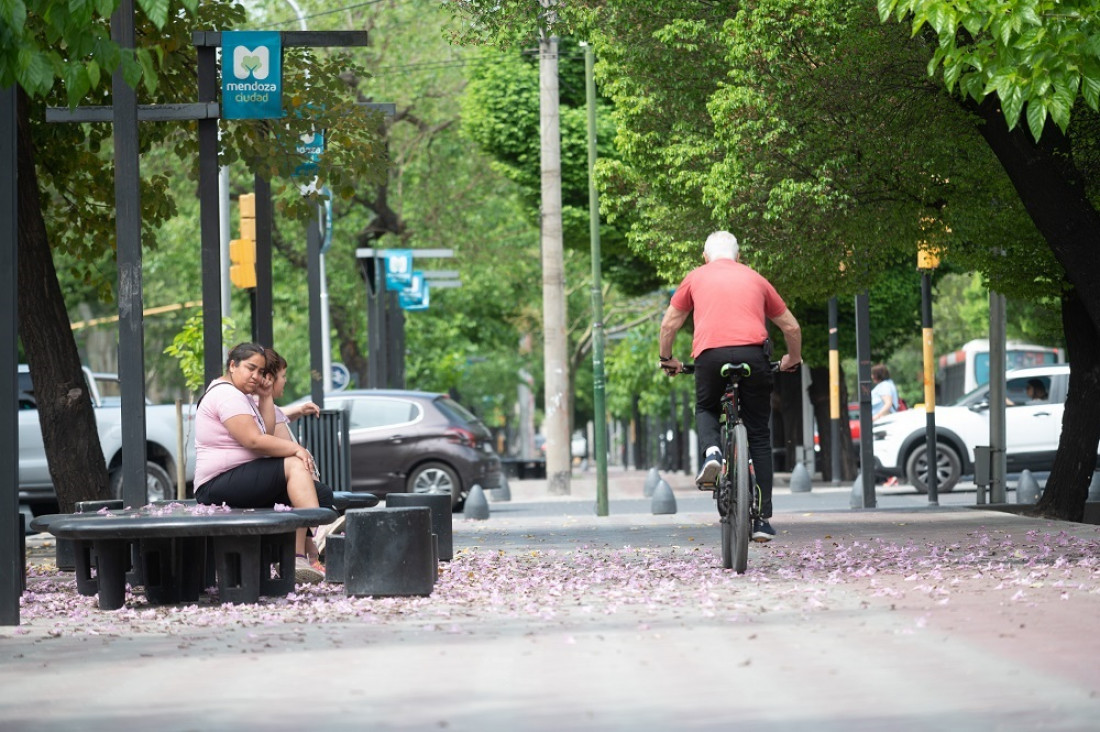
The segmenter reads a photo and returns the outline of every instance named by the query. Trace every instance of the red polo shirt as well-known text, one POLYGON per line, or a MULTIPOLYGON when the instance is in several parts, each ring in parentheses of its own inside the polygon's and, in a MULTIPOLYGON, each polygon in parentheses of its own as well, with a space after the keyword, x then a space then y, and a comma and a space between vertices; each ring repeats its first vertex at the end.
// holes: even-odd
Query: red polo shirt
POLYGON ((705 350, 717 347, 762 344, 767 337, 766 320, 776 318, 788 308, 773 286, 763 277, 747 266, 730 259, 717 259, 697 268, 687 275, 671 298, 671 305, 680 311, 693 311, 694 325, 692 356, 696 357, 705 350))

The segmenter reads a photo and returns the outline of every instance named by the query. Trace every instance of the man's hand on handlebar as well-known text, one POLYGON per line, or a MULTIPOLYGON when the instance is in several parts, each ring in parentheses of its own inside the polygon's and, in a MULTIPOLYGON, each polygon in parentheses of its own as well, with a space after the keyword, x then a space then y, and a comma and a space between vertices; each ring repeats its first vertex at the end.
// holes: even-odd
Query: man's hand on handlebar
POLYGON ((795 361, 791 359, 789 354, 784 354, 780 361, 779 370, 785 372, 795 372, 801 365, 801 360, 795 361))
POLYGON ((659 361, 660 368, 670 377, 683 372, 683 363, 674 357, 667 360, 659 361))

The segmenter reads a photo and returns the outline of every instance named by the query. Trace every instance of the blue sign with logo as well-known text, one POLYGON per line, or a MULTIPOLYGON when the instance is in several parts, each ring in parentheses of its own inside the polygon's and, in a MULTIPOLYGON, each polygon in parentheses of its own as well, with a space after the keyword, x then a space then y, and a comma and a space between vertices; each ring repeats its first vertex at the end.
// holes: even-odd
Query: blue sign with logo
POLYGON ((422 272, 417 271, 413 273, 408 289, 400 292, 398 298, 400 307, 407 311, 417 311, 429 309, 429 285, 422 272))
POLYGON ((296 167, 293 173, 294 176, 316 175, 319 169, 318 164, 325 147, 323 132, 319 131, 301 135, 295 149, 296 153, 305 158, 305 162, 296 167))
POLYGON ((413 251, 406 249, 392 249, 385 252, 386 274, 386 288, 391 291, 402 291, 409 287, 413 276, 413 251))
POLYGON ((226 31, 221 33, 222 43, 222 94, 221 117, 225 119, 265 119, 280 118, 284 116, 281 99, 282 81, 281 63, 282 59, 281 34, 276 31, 226 31))

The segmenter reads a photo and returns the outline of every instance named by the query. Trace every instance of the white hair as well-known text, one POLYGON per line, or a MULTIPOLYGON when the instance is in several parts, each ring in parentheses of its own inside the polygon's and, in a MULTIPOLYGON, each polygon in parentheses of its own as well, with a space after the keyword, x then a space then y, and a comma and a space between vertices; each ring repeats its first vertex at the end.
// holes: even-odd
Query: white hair
POLYGON ((710 261, 718 259, 731 259, 735 260, 738 258, 739 246, 737 239, 733 234, 727 231, 717 231, 709 235, 705 242, 704 251, 710 261))

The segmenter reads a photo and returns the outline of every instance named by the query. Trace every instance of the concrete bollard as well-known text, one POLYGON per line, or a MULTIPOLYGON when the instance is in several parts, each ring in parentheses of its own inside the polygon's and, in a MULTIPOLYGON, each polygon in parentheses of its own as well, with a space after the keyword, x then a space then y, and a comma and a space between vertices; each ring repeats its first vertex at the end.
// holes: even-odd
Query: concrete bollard
POLYGON ((675 514, 677 511, 676 500, 670 485, 665 480, 660 479, 653 491, 651 506, 651 511, 653 515, 664 514, 675 514))
POLYGON ((490 511, 488 503, 483 490, 480 485, 474 484, 471 488, 465 503, 463 514, 464 518, 468 520, 487 520, 490 515, 490 511))
POLYGON ((489 491, 489 499, 494 502, 508 502, 512 499, 509 485, 507 480, 507 476, 502 473, 499 488, 489 491))
POLYGON ((643 497, 652 497, 657 486, 661 479, 657 468, 653 467, 648 472, 644 483, 643 492, 643 497))
POLYGON ((343 583, 345 578, 345 548, 346 536, 342 534, 336 534, 326 537, 325 548, 325 582, 343 583))
POLYGON ((425 506, 431 509, 432 531, 438 536, 439 558, 444 561, 450 561, 453 557, 452 509, 450 495, 441 493, 389 493, 386 497, 386 507, 425 506))
POLYGON ((438 567, 434 560, 431 536, 431 510, 426 505, 396 508, 353 509, 346 512, 346 538, 344 546, 344 577, 345 593, 350 596, 390 596, 429 595, 433 588, 438 567))
POLYGON ((862 472, 859 472, 852 486, 850 501, 850 508, 855 509, 860 509, 864 508, 863 486, 863 481, 862 472))
POLYGON ((1038 484, 1030 470, 1025 469, 1020 474, 1016 488, 1016 502, 1019 504, 1033 504, 1037 503, 1041 492, 1038 484))
POLYGON ((797 462, 791 474, 789 489, 793 493, 810 492, 812 489, 812 482, 807 469, 802 462, 797 462))

